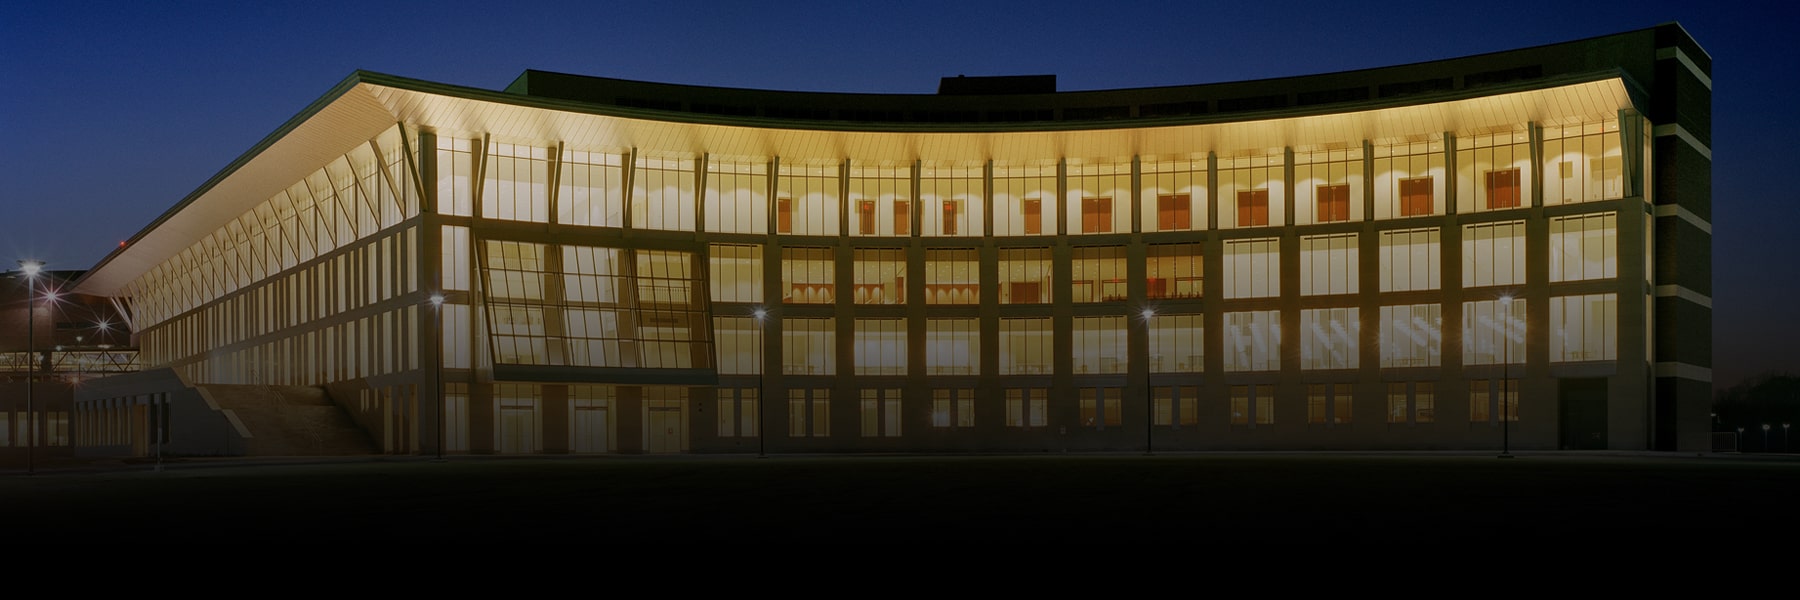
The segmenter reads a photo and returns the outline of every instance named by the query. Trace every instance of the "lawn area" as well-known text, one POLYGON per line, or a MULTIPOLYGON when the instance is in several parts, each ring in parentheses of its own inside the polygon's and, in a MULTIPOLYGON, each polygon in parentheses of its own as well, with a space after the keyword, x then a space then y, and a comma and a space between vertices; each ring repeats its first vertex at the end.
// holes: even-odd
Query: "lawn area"
POLYGON ((1792 513, 1800 493, 1800 461, 1777 458, 1543 454, 1502 461, 1489 455, 1200 453, 1167 455, 907 456, 496 458, 458 457, 442 464, 411 457, 303 464, 185 463, 154 473, 147 464, 124 469, 0 476, 0 514, 11 515, 8 532, 13 539, 112 538, 239 541, 399 539, 694 542, 765 541, 781 543, 967 540, 972 533, 1019 541, 1185 536, 1216 530, 1307 531, 1328 534, 1393 534, 1414 538, 1547 534, 1596 529, 1693 534, 1720 528, 1763 527, 1792 513))

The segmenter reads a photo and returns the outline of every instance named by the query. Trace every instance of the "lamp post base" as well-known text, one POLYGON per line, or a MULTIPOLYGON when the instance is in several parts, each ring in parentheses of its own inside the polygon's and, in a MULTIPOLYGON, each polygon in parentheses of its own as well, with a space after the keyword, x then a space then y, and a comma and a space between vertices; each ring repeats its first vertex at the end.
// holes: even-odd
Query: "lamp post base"
POLYGON ((1506 459, 1510 459, 1516 457, 1513 455, 1504 453, 1496 456, 1497 458, 1506 459))

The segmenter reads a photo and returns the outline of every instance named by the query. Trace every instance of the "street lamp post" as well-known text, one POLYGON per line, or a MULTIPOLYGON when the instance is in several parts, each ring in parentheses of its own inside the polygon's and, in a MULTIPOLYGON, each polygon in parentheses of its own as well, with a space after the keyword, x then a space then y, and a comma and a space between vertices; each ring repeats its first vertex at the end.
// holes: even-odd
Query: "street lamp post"
POLYGON ((1509 451, 1509 425, 1511 397, 1510 390, 1510 334, 1512 319, 1510 307, 1514 298, 1509 293, 1500 297, 1503 327, 1502 332, 1503 356, 1503 385, 1500 403, 1500 419, 1502 423, 1503 437, 1503 450, 1498 458, 1513 458, 1509 451))
POLYGON ((1771 426, 1767 423, 1763 423, 1761 427, 1763 435, 1763 444, 1762 449, 1765 453, 1769 451, 1768 444, 1768 437, 1771 426))
POLYGON ((433 307, 434 327, 437 331, 434 356, 435 369, 434 390, 436 397, 436 457, 433 462, 443 462, 446 432, 444 427, 443 418, 446 406, 443 380, 443 350, 444 344, 441 314, 441 308, 445 301, 444 293, 438 292, 430 295, 427 300, 433 307))
POLYGON ((758 458, 766 458, 764 407, 767 401, 765 385, 767 360, 764 354, 764 329, 768 314, 766 308, 758 307, 753 310, 753 315, 757 323, 757 356, 762 357, 761 364, 757 365, 758 380, 756 406, 757 414, 757 422, 758 458))
MULTIPOLYGON (((1154 395, 1146 384, 1145 394, 1146 414, 1145 418, 1146 456, 1153 454, 1153 429, 1155 412, 1154 401, 1154 395)), ((1148 330, 1155 313, 1153 308, 1144 308, 1141 313, 1143 318, 1146 331, 1146 339, 1148 336, 1148 330)))
POLYGON ((1792 423, 1786 422, 1782 423, 1784 444, 1783 447, 1784 452, 1789 451, 1790 448, 1789 443, 1789 430, 1792 423))
POLYGON ((27 409, 25 417, 28 431, 26 453, 27 475, 35 475, 34 455, 37 437, 37 422, 34 403, 35 399, 34 386, 38 361, 35 351, 35 280, 44 265, 42 261, 27 259, 17 261, 27 278, 27 319, 28 325, 27 344, 28 348, 27 355, 28 366, 27 383, 27 409))
POLYGON ((1744 427, 1740 426, 1736 428, 1738 436, 1737 437, 1736 444, 1738 448, 1738 452, 1742 453, 1742 435, 1745 429, 1744 427))

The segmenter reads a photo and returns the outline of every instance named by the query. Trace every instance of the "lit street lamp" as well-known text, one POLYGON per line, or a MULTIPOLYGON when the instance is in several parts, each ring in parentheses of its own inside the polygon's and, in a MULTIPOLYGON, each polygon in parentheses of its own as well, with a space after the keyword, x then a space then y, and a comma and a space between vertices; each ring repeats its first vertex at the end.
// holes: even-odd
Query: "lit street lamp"
POLYGON ((1765 423, 1761 426, 1763 434, 1763 442, 1762 450, 1766 452, 1769 450, 1768 445, 1768 436, 1771 424, 1765 423))
POLYGON ((30 259, 17 261, 27 279, 27 318, 28 326, 27 343, 28 347, 27 356, 28 367, 27 384, 27 409, 25 418, 28 429, 26 459, 28 475, 35 475, 34 454, 37 436, 37 422, 34 404, 34 383, 36 378, 37 358, 35 351, 35 281, 44 266, 42 261, 30 259))
POLYGON ((1510 412, 1508 408, 1511 403, 1510 384, 1510 334, 1512 318, 1510 309, 1513 299, 1509 293, 1498 298, 1502 307, 1503 381, 1503 385, 1500 403, 1502 428, 1503 432, 1503 450, 1499 458, 1512 458, 1509 452, 1509 422, 1510 412))
MULTIPOLYGON (((1146 385, 1145 393, 1146 417, 1146 450, 1145 455, 1153 455, 1153 430, 1155 411, 1153 395, 1146 385)), ((1151 308, 1144 308, 1141 313, 1145 325, 1147 338, 1150 324, 1155 315, 1155 310, 1151 308)))
MULTIPOLYGON (((765 413, 764 407, 768 400, 765 389, 767 358, 763 357, 762 364, 757 365, 758 380, 756 406, 757 414, 756 422, 758 446, 758 458, 766 458, 765 432, 763 430, 766 425, 764 418, 765 413)), ((757 335, 756 340, 757 356, 764 357, 764 326, 766 322, 768 313, 766 309, 759 306, 753 310, 753 315, 757 323, 757 335)))
POLYGON ((1742 435, 1745 429, 1744 427, 1740 426, 1736 428, 1736 430, 1738 435, 1737 440, 1738 450, 1741 454, 1742 450, 1742 435))
POLYGON ((437 331, 435 354, 435 369, 434 386, 437 403, 436 418, 436 449, 437 455, 433 462, 443 462, 446 433, 443 422, 443 415, 446 406, 444 394, 443 373, 443 350, 444 344, 441 314, 441 308, 445 301, 444 293, 437 292, 430 295, 427 300, 432 305, 433 311, 434 327, 437 331))

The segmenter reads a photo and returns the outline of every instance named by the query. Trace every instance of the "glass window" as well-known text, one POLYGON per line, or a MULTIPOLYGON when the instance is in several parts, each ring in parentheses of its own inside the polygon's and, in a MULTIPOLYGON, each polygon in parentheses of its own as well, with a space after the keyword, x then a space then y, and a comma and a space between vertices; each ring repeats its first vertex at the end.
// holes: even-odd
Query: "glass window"
POLYGON ((1085 427, 1092 427, 1102 429, 1109 426, 1116 427, 1122 425, 1122 388, 1108 387, 1106 388, 1079 388, 1079 404, 1081 424, 1085 427))
POLYGON ((1322 425, 1348 424, 1352 422, 1353 384, 1345 383, 1336 384, 1308 384, 1308 423, 1322 425))
POLYGON ((901 435, 901 389, 888 388, 884 389, 861 389, 860 407, 861 435, 865 437, 897 437, 901 435))
POLYGON ((1076 374, 1103 373, 1125 373, 1127 365, 1127 319, 1122 316, 1105 316, 1101 317, 1077 317, 1073 319, 1073 367, 1076 374))
POLYGON ((692 157, 663 156, 637 156, 633 178, 632 207, 632 226, 638 228, 682 231, 693 231, 695 206, 695 161, 692 157))
POLYGON ((855 373, 859 375, 905 375, 907 370, 907 340, 906 321, 902 319, 856 319, 855 324, 855 373))
POLYGON ((925 285, 925 300, 927 304, 979 304, 980 296, 978 251, 973 249, 927 249, 925 253, 926 280, 925 285))
POLYGON ((784 247, 782 251, 782 302, 793 304, 830 304, 835 302, 835 268, 833 248, 784 247))
POLYGON ((828 318, 784 318, 782 322, 783 373, 797 375, 824 375, 835 374, 836 347, 835 336, 835 320, 828 318))
POLYGON ((955 318, 951 319, 927 319, 925 355, 928 375, 975 375, 980 373, 980 330, 978 319, 955 318))
POLYGON ((999 304, 1041 304, 1050 302, 1051 294, 1050 284, 1052 271, 1050 248, 1001 248, 999 252, 999 304))
POLYGON ((1355 369, 1359 364, 1359 308, 1306 309, 1301 311, 1301 357, 1303 369, 1355 369))
POLYGON ((790 437, 828 437, 830 433, 830 405, 829 388, 813 388, 809 389, 788 389, 788 429, 790 437))
POLYGON ((759 303, 763 301, 763 275, 762 246, 751 245, 712 244, 709 249, 709 275, 712 299, 719 302, 759 303))
POLYGON ((1127 163, 1084 164, 1072 163, 1068 165, 1068 215, 1071 231, 1086 234, 1100 233, 1130 232, 1129 200, 1131 192, 1131 164, 1127 163))
POLYGON ((1522 299, 1513 299, 1509 301, 1489 300, 1463 303, 1463 364, 1470 365, 1511 363, 1522 364, 1525 360, 1526 302, 1522 299))
POLYGON ((1440 259, 1441 249, 1439 231, 1435 228, 1381 231, 1379 235, 1381 286, 1383 292, 1439 289, 1440 285, 1440 259))
POLYGON ((1235 425, 1247 425, 1251 424, 1268 425, 1273 424, 1273 385, 1238 385, 1231 387, 1230 410, 1230 424, 1235 425))
POLYGON ((1071 287, 1074 302, 1101 302, 1122 301, 1128 298, 1124 247, 1108 246, 1104 247, 1077 247, 1072 249, 1072 276, 1071 287))
POLYGON ((1363 152, 1360 146, 1352 148, 1301 150, 1295 151, 1295 222, 1301 225, 1362 220, 1363 190, 1363 152))
POLYGON ((836 163, 816 163, 812 164, 781 164, 777 196, 777 232, 784 234, 838 236, 840 202, 839 193, 840 165, 836 163))
POLYGON ((1551 297, 1550 302, 1550 361, 1557 362, 1616 360, 1617 312, 1617 294, 1595 294, 1579 296, 1551 297))
POLYGON ((850 234, 857 236, 910 236, 912 231, 911 167, 907 166, 853 164, 850 170, 850 204, 852 208, 850 234))
POLYGON ((1517 422, 1517 406, 1520 382, 1514 378, 1506 380, 1470 380, 1470 422, 1497 423, 1495 415, 1504 415, 1509 422, 1517 422), (1505 398, 1505 406, 1496 406, 1497 398, 1505 398))
POLYGON ((1285 224, 1284 204, 1285 200, 1283 158, 1283 150, 1277 149, 1265 154, 1218 159, 1219 174, 1218 179, 1220 197, 1225 199, 1219 206, 1221 228, 1259 227, 1285 224))
POLYGON ((1399 306, 1381 306, 1380 343, 1382 358, 1382 368, 1439 366, 1442 340, 1441 304, 1418 304, 1399 306))
POLYGON ((762 325, 753 317, 713 316, 715 330, 714 337, 717 356, 717 366, 719 374, 758 374, 762 372, 762 325))
POLYGON ((1057 169, 1054 163, 1041 163, 1014 165, 996 163, 994 167, 995 205, 994 232, 996 236, 1053 235, 1057 233, 1056 217, 1057 203, 1057 169))
POLYGON ((1375 219, 1385 219, 1444 214, 1447 195, 1445 191, 1446 174, 1443 141, 1437 136, 1419 136, 1413 139, 1378 143, 1374 145, 1374 167, 1375 219))
POLYGON ((1458 179, 1458 213, 1469 213, 1526 206, 1531 198, 1529 137, 1526 131, 1469 136, 1458 140, 1457 163, 1458 179))
POLYGON ((1047 390, 1042 388, 1010 388, 1005 391, 1007 426, 1020 428, 1029 427, 1044 427, 1047 423, 1047 390))
POLYGON ((1202 244, 1154 244, 1147 247, 1146 266, 1146 297, 1152 299, 1197 299, 1202 297, 1204 262, 1202 256, 1202 244))
POLYGON ((1149 324, 1149 372, 1154 373, 1193 373, 1202 372, 1204 367, 1204 314, 1158 314, 1151 317, 1149 324))
POLYGON ((1622 138, 1616 118, 1602 121, 1565 126, 1544 128, 1544 202, 1551 205, 1623 198, 1624 192, 1622 138))
POLYGON ((902 249, 854 249, 853 254, 853 268, 855 276, 853 301, 857 304, 905 304, 906 266, 906 251, 902 249))
POLYGON ((928 236, 984 236, 983 212, 985 201, 984 173, 981 166, 963 166, 922 164, 921 168, 920 185, 922 234, 928 236))
POLYGON ((1053 372, 1054 359, 1053 352, 1053 332, 1050 318, 1004 318, 1000 320, 999 335, 999 372, 1003 375, 1048 374, 1053 372))
POLYGON ((1279 258, 1279 241, 1275 238, 1228 240, 1224 241, 1224 297, 1228 299, 1243 298, 1276 297, 1280 295, 1279 258))
POLYGON ((974 405, 974 390, 967 388, 957 388, 953 389, 933 389, 932 422, 934 427, 973 427, 975 422, 974 405))
POLYGON ((489 143, 482 189, 482 213, 484 218, 492 219, 548 222, 548 152, 545 148, 499 143, 489 143))
POLYGON ((1301 259, 1301 295, 1356 294, 1359 288, 1358 234, 1345 234, 1314 236, 1303 236, 1300 241, 1301 259))
POLYGON ((1617 236, 1616 213, 1604 213, 1552 218, 1550 224, 1549 280, 1553 282, 1614 278, 1617 274, 1617 236))
POLYGON ((1204 230, 1207 226, 1206 219, 1207 183, 1205 160, 1164 160, 1142 162, 1140 182, 1142 189, 1140 200, 1142 212, 1142 228, 1145 232, 1204 230))
MULTIPOLYGON (((459 216, 473 216, 472 179, 474 156, 471 140, 442 136, 438 138, 437 157, 439 212, 459 216)), ((285 226, 283 232, 294 231, 293 227, 285 226)), ((306 219, 302 222, 310 224, 313 219, 306 219)))
POLYGON ((706 191, 706 231, 713 232, 762 234, 767 233, 768 164, 763 161, 736 161, 710 156, 707 164, 706 191))
POLYGON ((1463 284, 1465 288, 1507 285, 1521 285, 1525 283, 1525 223, 1521 220, 1516 221, 1470 224, 1463 227, 1463 284))
POLYGON ((1280 369, 1280 324, 1278 311, 1226 312, 1225 317, 1226 332, 1224 343, 1226 352, 1223 368, 1228 372, 1241 371, 1271 371, 1280 369))
POLYGON ((622 156, 618 154, 572 150, 564 150, 561 157, 562 163, 559 169, 557 222, 566 224, 609 227, 623 227, 622 156))

